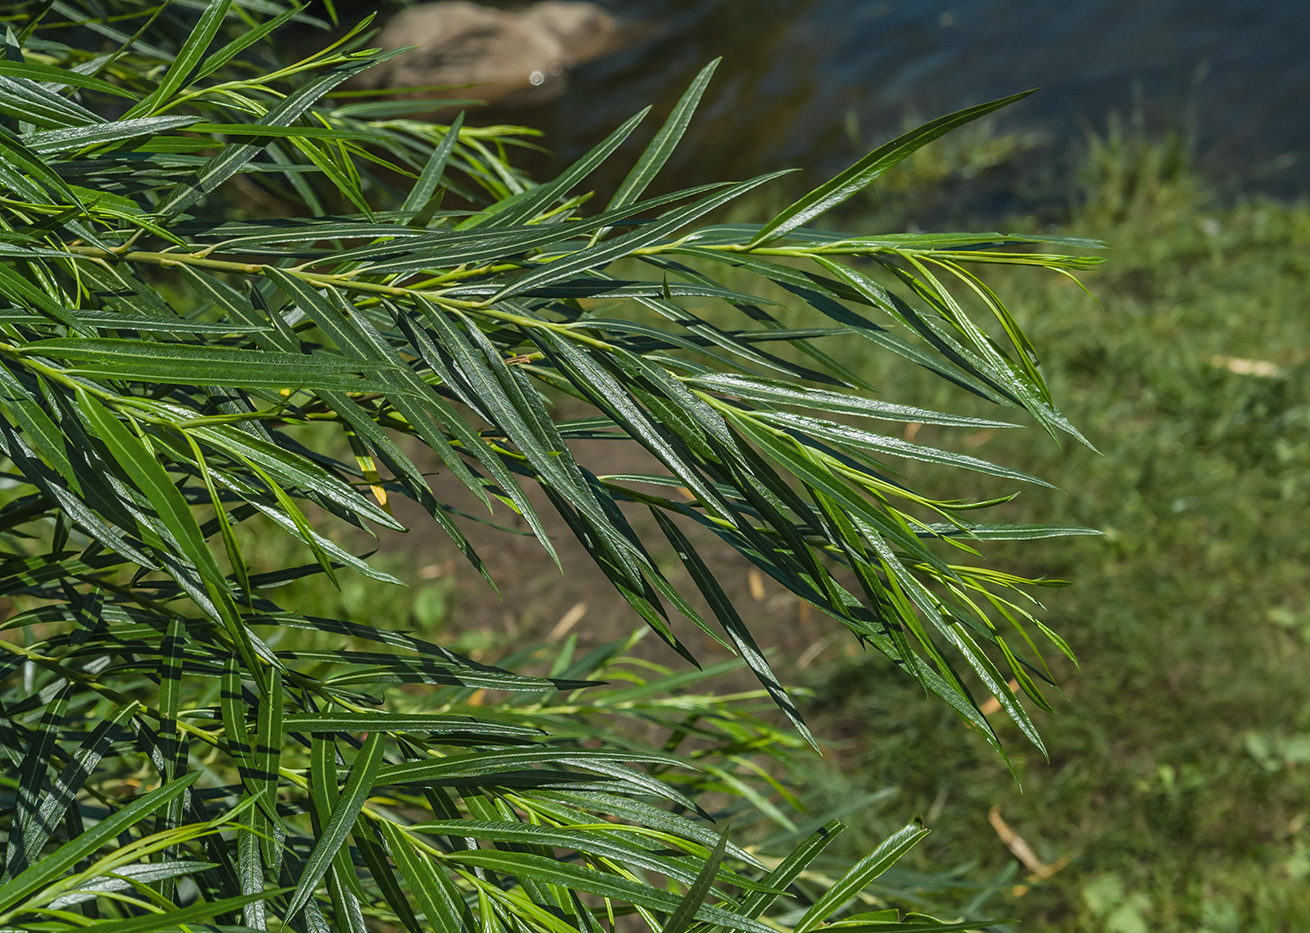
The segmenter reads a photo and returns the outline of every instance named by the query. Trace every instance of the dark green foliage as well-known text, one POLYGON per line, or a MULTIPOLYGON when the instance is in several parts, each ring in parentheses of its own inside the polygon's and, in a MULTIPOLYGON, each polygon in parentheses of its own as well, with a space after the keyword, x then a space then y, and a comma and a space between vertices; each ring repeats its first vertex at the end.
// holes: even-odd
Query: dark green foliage
MULTIPOLYGON (((300 615, 276 603, 276 586, 312 574, 379 573, 315 525, 397 528, 393 498, 411 498, 481 566, 452 509, 432 494, 422 463, 439 461, 483 503, 517 510, 549 554, 556 552, 524 487, 539 486, 636 614, 691 662, 668 607, 717 639, 716 623, 803 736, 800 714, 693 543, 715 534, 942 699, 1001 750, 966 683, 980 685, 1041 746, 1011 679, 1040 706, 1045 668, 1012 591, 1025 581, 947 558, 991 537, 1048 537, 1082 530, 976 524, 970 512, 996 503, 916 494, 879 457, 911 459, 1032 482, 1020 471, 874 432, 866 420, 998 426, 879 402, 822 347, 835 336, 894 351, 991 402, 1030 412, 1049 432, 1078 435, 1054 406, 1031 345, 972 267, 999 262, 1081 270, 1091 259, 1035 250, 1096 244, 1003 235, 846 237, 801 227, 946 128, 1005 103, 983 105, 897 139, 762 226, 692 226, 772 176, 642 199, 705 90, 711 68, 694 84, 605 210, 588 215, 573 191, 638 129, 638 115, 550 183, 530 185, 501 158, 514 133, 394 119, 338 92, 350 77, 396 53, 361 50, 360 25, 338 47, 289 66, 275 61, 266 33, 302 16, 275 3, 223 1, 99 14, 88 2, 79 26, 18 18, 0 91, 5 196, 0 203, 0 446, 7 458, 0 593, 12 600, 2 716, 13 790, 0 924, 59 931, 99 917, 101 929, 162 930, 189 923, 361 931, 376 921, 407 929, 591 931, 633 912, 652 928, 769 931, 760 916, 807 933, 825 922, 923 835, 911 824, 830 887, 801 879, 818 847, 804 843, 769 876, 761 859, 703 825, 713 790, 768 809, 755 754, 789 767, 795 738, 710 695, 662 699, 700 676, 637 674, 614 647, 577 660, 567 645, 544 676, 484 665, 392 628, 300 615), (631 528, 624 505, 651 508, 715 617, 704 619, 631 528), (666 468, 659 476, 600 477, 572 457, 571 440, 639 444, 666 468), (785 312, 710 277, 725 265, 781 285, 833 326, 789 331, 785 312), (242 552, 243 522, 302 541, 313 563, 252 575, 242 552), (618 717, 634 717, 661 733, 662 748, 627 738, 618 717), (551 410, 562 394, 589 407, 590 417, 562 421, 551 410), (335 428, 351 462, 313 442, 319 426, 335 428), (338 637, 331 648, 297 646, 296 629, 338 637), (702 315, 709 305, 741 316, 731 331, 702 315)), ((849 929, 901 929, 899 915, 857 915, 849 929)))

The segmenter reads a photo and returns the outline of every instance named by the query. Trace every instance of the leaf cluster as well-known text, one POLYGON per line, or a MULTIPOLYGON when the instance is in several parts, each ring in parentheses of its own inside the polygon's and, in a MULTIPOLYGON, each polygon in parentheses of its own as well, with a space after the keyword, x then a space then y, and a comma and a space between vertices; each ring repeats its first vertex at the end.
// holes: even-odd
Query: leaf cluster
MULTIPOLYGON (((714 697, 684 693, 701 675, 665 673, 610 687, 621 646, 576 659, 568 646, 543 675, 484 665, 388 626, 303 616, 276 601, 276 587, 300 576, 353 572, 397 583, 325 533, 324 521, 399 531, 394 499, 411 499, 486 573, 462 526, 509 508, 559 561, 530 489, 537 487, 649 629, 694 665, 678 627, 688 623, 733 649, 803 739, 813 741, 800 713, 699 549, 718 538, 944 700, 1000 751, 972 691, 981 688, 1040 746, 1020 694, 1041 706, 1047 672, 1032 633, 1068 648, 1032 615, 1020 579, 973 563, 979 541, 1078 534, 1083 530, 971 519, 1007 499, 935 498, 913 490, 896 467, 909 460, 1040 484, 1019 470, 900 437, 907 422, 973 429, 1011 425, 883 402, 824 348, 833 339, 862 341, 1081 441, 1051 400, 1035 351, 977 270, 1001 262, 1072 272, 1090 265, 1084 241, 996 234, 845 236, 809 226, 922 144, 1017 97, 943 117, 888 143, 761 226, 706 222, 775 175, 657 195, 648 193, 710 82, 713 63, 694 81, 603 208, 577 190, 639 131, 643 110, 551 181, 532 185, 504 160, 520 131, 422 123, 346 88, 349 78, 397 53, 364 49, 367 21, 304 61, 269 65, 274 34, 305 14, 269 0, 97 9, 49 2, 10 20, 0 89, 0 450, 9 463, 0 515, 0 593, 15 605, 0 643, 0 727, 13 774, 0 923, 34 929, 160 930, 209 921, 231 928, 363 931, 374 918, 404 929, 594 931, 629 913, 662 930, 818 928, 923 834, 907 826, 824 893, 804 886, 805 868, 841 827, 823 826, 775 865, 706 828, 702 794, 725 792, 769 813, 777 784, 757 760, 789 749, 789 736, 714 697), (301 542, 308 563, 266 572, 248 568, 238 533, 248 521, 301 542), (642 446, 662 468, 646 475, 599 476, 572 454, 580 440, 642 446), (633 509, 649 510, 695 590, 686 592, 632 527, 633 509), (469 516, 433 495, 424 469, 438 461, 487 512, 469 516), (742 275, 823 316, 826 327, 793 327, 787 306, 741 290, 742 275), (614 717, 634 716, 665 731, 662 748, 623 738, 614 717), (334 426, 351 455, 338 458, 307 440, 318 425, 334 426), (338 650, 297 650, 296 629, 338 636, 338 650)), ((896 912, 853 916, 842 929, 902 929, 896 912)))

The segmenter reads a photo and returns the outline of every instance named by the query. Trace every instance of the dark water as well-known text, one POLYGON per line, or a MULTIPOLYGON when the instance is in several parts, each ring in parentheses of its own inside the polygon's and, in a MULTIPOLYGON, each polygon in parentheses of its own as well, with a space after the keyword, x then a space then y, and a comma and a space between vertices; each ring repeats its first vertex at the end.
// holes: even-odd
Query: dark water
POLYGON ((644 103, 654 103, 660 119, 701 66, 716 55, 725 58, 709 94, 671 169, 675 182, 689 184, 796 166, 819 171, 837 170, 858 154, 849 126, 871 146, 898 133, 910 114, 925 118, 1032 87, 1042 89, 1000 118, 1000 130, 1044 133, 1051 153, 1067 151, 1089 128, 1104 129, 1109 112, 1138 112, 1153 131, 1193 131, 1200 167, 1226 190, 1296 197, 1310 193, 1310 0, 700 0, 601 0, 616 16, 648 27, 625 51, 574 71, 571 92, 540 120, 549 130, 548 143, 562 158, 576 155, 644 103))

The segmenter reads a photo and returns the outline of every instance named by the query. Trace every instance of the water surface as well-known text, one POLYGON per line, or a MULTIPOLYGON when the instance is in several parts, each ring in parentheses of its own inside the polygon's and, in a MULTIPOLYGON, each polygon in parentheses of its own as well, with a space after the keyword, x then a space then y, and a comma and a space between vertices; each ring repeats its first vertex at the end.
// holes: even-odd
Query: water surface
POLYGON ((1040 131, 1051 141, 1050 152, 1063 152, 1089 129, 1104 129, 1108 113, 1139 111, 1153 131, 1194 130, 1201 166, 1229 191, 1261 191, 1285 197, 1304 195, 1310 186, 1310 2, 1301 0, 1037 0, 601 0, 618 17, 647 27, 625 51, 576 70, 570 92, 543 121, 550 130, 549 144, 563 157, 575 156, 645 102, 653 102, 661 118, 704 62, 720 55, 724 59, 705 105, 671 168, 675 182, 688 184, 795 166, 831 172, 857 155, 853 135, 872 145, 899 132, 910 115, 924 118, 1037 86, 1042 91, 1013 108, 999 124, 1003 130, 1040 131))

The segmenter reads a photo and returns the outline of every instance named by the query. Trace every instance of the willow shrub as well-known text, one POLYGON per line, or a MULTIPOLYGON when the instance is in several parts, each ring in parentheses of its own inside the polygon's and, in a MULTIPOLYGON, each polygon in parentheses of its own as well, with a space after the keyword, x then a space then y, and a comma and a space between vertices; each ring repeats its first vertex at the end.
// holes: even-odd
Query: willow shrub
POLYGON ((116 5, 110 18, 89 1, 11 6, 0 74, 0 446, 5 454, 0 589, 10 608, 0 646, 5 830, 0 926, 17 930, 162 930, 211 921, 225 928, 598 931, 625 914, 663 932, 900 928, 898 912, 847 906, 925 832, 913 822, 834 882, 806 869, 842 827, 832 821, 779 855, 745 848, 711 822, 701 795, 713 790, 716 814, 769 807, 768 754, 783 762, 811 733, 694 542, 719 539, 922 685, 1004 754, 976 699, 989 694, 1032 741, 1041 744, 1021 698, 1043 707, 1040 641, 1066 646, 1029 613, 1022 580, 974 562, 981 542, 1075 534, 1081 530, 979 520, 1001 502, 921 495, 882 461, 916 461, 1036 483, 1018 470, 904 440, 899 422, 976 429, 1011 425, 882 402, 823 349, 837 339, 896 354, 999 406, 1024 410, 1050 433, 1079 436, 1054 407, 1032 346, 976 270, 1001 262, 1070 272, 1089 265, 1086 241, 991 234, 848 236, 808 226, 926 142, 1015 98, 945 116, 886 144, 762 225, 706 224, 707 216, 776 176, 648 196, 714 71, 703 70, 603 207, 578 187, 637 133, 644 110, 548 183, 529 184, 503 160, 515 132, 414 121, 396 103, 343 90, 343 82, 396 53, 361 49, 363 24, 334 47, 290 65, 277 61, 278 30, 308 20, 272 1, 116 5), (672 617, 734 649, 791 724, 780 731, 730 699, 686 692, 695 674, 614 675, 622 645, 576 659, 565 649, 542 677, 484 665, 388 625, 306 616, 277 603, 277 585, 308 575, 360 574, 398 584, 328 536, 325 525, 399 529, 390 503, 411 498, 481 567, 460 526, 517 512, 553 558, 556 550, 526 489, 537 486, 636 614, 692 664, 672 617), (580 439, 642 445, 664 468, 655 475, 597 476, 569 450, 580 439), (252 573, 233 530, 247 521, 301 542, 306 564, 252 573), (793 327, 788 308, 716 283, 723 273, 776 285, 827 324, 793 327), (682 591, 629 521, 648 509, 699 596, 682 591), (422 466, 439 464, 487 508, 466 516, 434 497, 422 466), (315 632, 336 650, 296 650, 295 629, 315 632), (586 416, 562 419, 551 412, 562 395, 586 416), (664 733, 645 745, 625 716, 664 733), (343 440, 323 449, 324 424, 343 440))

